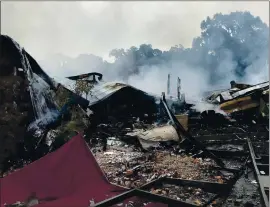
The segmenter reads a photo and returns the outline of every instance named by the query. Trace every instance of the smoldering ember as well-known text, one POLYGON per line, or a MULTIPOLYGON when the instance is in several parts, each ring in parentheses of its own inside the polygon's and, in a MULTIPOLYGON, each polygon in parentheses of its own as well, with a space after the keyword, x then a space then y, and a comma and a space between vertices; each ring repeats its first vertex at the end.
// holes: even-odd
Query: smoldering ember
MULTIPOLYGON (((263 80, 255 84, 240 77, 247 77, 253 72, 245 69, 252 65, 241 52, 250 48, 248 57, 252 57, 254 47, 248 48, 243 42, 234 40, 236 55, 239 59, 235 73, 239 78, 226 82, 226 88, 216 88, 218 80, 223 81, 218 72, 212 72, 210 80, 214 83, 210 91, 204 91, 200 98, 192 99, 186 87, 182 87, 184 77, 176 76, 169 71, 163 81, 167 88, 157 94, 149 92, 146 88, 135 87, 132 83, 111 81, 104 67, 100 70, 68 77, 63 81, 53 79, 39 63, 18 43, 9 36, 1 35, 0 80, 0 165, 1 207, 37 206, 48 207, 75 206, 80 207, 97 206, 213 206, 248 206, 265 207, 269 205, 269 81, 263 80)), ((192 49, 175 48, 170 51, 163 52, 143 44, 140 48, 132 48, 135 55, 151 56, 153 64, 172 52, 180 53, 187 56, 192 54, 192 49)), ((214 48, 211 54, 207 53, 210 58, 216 58, 213 52, 220 55, 212 65, 219 67, 225 54, 220 48, 214 48)), ((121 56, 115 65, 105 64, 112 69, 118 66, 124 68, 120 59, 131 55, 132 49, 121 56)), ((124 72, 118 69, 127 78, 131 73, 138 74, 138 70, 128 69, 124 72)), ((269 44, 269 31, 265 42, 261 37, 261 50, 269 44)), ((260 53, 254 60, 264 62, 260 53)), ((216 21, 208 19, 202 26, 206 28, 210 21, 216 21)), ((199 47, 199 37, 194 43, 194 47, 199 47)), ((191 85, 196 81, 190 77, 189 81, 191 85)), ((269 67, 259 63, 257 67, 269 67)), ((253 42, 252 37, 245 42, 253 42)), ((201 62, 194 57, 194 62, 201 62)), ((253 29, 258 33, 262 31, 253 29)), ((260 37, 256 32, 256 38, 260 37)))

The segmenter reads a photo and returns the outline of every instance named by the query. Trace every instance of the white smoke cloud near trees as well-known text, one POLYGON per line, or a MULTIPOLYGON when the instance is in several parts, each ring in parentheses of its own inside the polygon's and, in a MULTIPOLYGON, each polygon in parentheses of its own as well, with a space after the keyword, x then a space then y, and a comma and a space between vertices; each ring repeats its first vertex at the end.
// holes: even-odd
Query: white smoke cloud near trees
POLYGON ((1 17, 3 21, 1 27, 3 33, 11 36, 23 46, 41 65, 50 76, 58 79, 77 74, 96 71, 104 74, 104 80, 111 81, 122 81, 144 90, 158 94, 166 90, 167 73, 171 73, 171 91, 175 93, 177 76, 181 77, 182 89, 187 95, 197 97, 204 91, 230 87, 228 83, 232 80, 250 83, 256 83, 268 80, 269 34, 269 23, 266 18, 269 14, 268 4, 263 5, 263 2, 188 2, 78 2, 35 2, 13 3, 5 2, 2 6, 1 17), (111 50, 110 55, 114 62, 109 62, 104 59, 104 52, 111 50), (42 54, 50 54, 44 60, 40 61, 42 54), (248 12, 239 12, 244 10, 252 11, 252 14, 248 12), (260 15, 263 20, 254 15, 260 15), (220 12, 215 15, 213 11, 220 12), (236 10, 240 11, 228 13, 236 10))
POLYGON ((168 73, 171 73, 172 87, 172 91, 176 91, 176 81, 178 76, 181 78, 183 91, 190 97, 200 97, 201 93, 208 90, 213 90, 223 88, 228 88, 231 80, 253 84, 269 80, 268 72, 269 42, 269 28, 267 24, 263 23, 259 17, 254 17, 250 12, 233 12, 229 14, 216 14, 212 18, 208 17, 201 22, 201 35, 193 39, 192 47, 186 48, 180 44, 172 47, 168 50, 163 51, 157 48, 153 48, 151 44, 142 44, 138 47, 133 46, 128 49, 114 49, 110 52, 110 56, 114 58, 114 62, 110 63, 105 61, 100 57, 93 55, 81 55, 76 58, 66 58, 62 57, 62 61, 60 65, 49 65, 55 61, 50 60, 40 63, 45 67, 56 67, 55 71, 76 71, 77 73, 95 71, 103 73, 105 80, 112 81, 116 80, 126 82, 145 91, 159 94, 166 89, 166 82, 168 73))

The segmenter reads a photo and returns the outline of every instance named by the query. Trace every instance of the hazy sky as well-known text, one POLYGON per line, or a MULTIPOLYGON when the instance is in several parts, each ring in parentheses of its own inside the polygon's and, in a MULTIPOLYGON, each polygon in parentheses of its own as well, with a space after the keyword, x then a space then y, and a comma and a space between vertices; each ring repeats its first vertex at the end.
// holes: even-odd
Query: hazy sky
POLYGON ((74 57, 82 53, 90 53, 105 57, 108 55, 109 51, 115 48, 128 48, 131 46, 138 46, 143 43, 149 43, 160 49, 167 49, 177 44, 181 44, 187 47, 191 45, 192 39, 196 36, 200 35, 200 22, 208 16, 212 17, 216 13, 227 13, 235 11, 250 11, 253 15, 258 16, 269 25, 269 3, 256 1, 252 2, 248 1, 234 2, 132 2, 33 2, 6 2, 1 2, 1 33, 9 35, 21 44, 35 59, 40 60, 51 54, 58 53, 74 57))

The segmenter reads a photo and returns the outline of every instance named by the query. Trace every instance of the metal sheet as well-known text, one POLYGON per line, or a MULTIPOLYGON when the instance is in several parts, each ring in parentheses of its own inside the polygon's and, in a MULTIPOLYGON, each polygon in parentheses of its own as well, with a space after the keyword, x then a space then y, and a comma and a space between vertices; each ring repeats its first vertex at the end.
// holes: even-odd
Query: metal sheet
MULTIPOLYGON (((236 89, 235 88, 221 91, 217 91, 216 93, 218 94, 219 92, 221 96, 225 101, 231 100, 239 96, 241 96, 245 94, 254 90, 261 89, 268 87, 269 87, 269 82, 263 82, 265 83, 261 83, 250 87, 242 90, 236 89)), ((213 92, 211 96, 214 94, 213 92)), ((210 96, 209 94, 208 97, 210 96)))
POLYGON ((234 97, 231 96, 229 89, 228 91, 225 91, 221 93, 222 98, 226 101, 229 100, 230 100, 234 97))
POLYGON ((145 94, 148 95, 148 94, 142 91, 127 84, 115 82, 109 82, 101 84, 100 84, 94 87, 91 93, 91 95, 88 99, 90 103, 89 102, 89 106, 91 106, 97 103, 98 102, 103 100, 107 98, 116 92, 122 89, 127 87, 132 88, 135 90, 140 91, 145 94))
POLYGON ((264 82, 266 83, 263 83, 256 85, 253 86, 245 89, 243 90, 241 90, 232 94, 231 96, 234 98, 238 97, 239 96, 243 95, 251 91, 264 88, 267 87, 269 87, 269 82, 264 82))

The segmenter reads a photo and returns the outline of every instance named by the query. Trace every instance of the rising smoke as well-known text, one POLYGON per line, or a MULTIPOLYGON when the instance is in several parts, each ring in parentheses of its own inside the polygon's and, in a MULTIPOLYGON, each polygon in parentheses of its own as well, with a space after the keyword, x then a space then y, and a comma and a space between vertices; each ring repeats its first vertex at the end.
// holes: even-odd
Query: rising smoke
POLYGON ((93 55, 81 55, 76 59, 61 57, 60 61, 54 66, 48 61, 41 62, 44 67, 55 67, 54 71, 64 72, 68 75, 76 75, 74 74, 67 74, 67 71, 75 71, 76 74, 96 71, 103 73, 105 81, 123 81, 128 83, 145 91, 158 94, 166 90, 167 74, 171 74, 172 86, 171 91, 176 93, 176 83, 177 77, 181 77, 182 89, 188 98, 193 99, 200 99, 205 91, 228 88, 231 80, 253 84, 269 80, 268 72, 269 42, 269 28, 259 17, 255 17, 248 12, 235 12, 228 14, 217 14, 212 18, 208 17, 201 22, 201 36, 194 38, 192 48, 185 48, 181 45, 175 46, 168 51, 164 51, 154 48, 148 44, 143 44, 138 47, 132 47, 128 49, 113 49, 110 54, 116 60, 111 63, 105 61, 101 58, 93 55))

